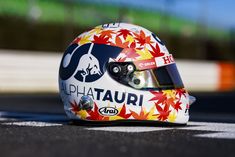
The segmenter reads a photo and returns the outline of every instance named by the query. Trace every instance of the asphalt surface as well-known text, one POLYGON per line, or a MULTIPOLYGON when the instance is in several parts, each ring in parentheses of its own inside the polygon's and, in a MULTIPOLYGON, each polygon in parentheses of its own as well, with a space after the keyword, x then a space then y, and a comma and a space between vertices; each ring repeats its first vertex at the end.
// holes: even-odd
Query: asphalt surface
POLYGON ((235 92, 227 92, 225 93, 193 93, 197 98, 197 102, 191 107, 190 112, 191 117, 188 126, 171 126, 154 123, 140 123, 132 122, 128 123, 102 124, 90 124, 78 122, 76 125, 68 121, 63 111, 63 106, 57 94, 0 94, 0 157, 9 157, 13 156, 22 157, 32 156, 36 157, 47 156, 45 157, 58 156, 77 156, 82 157, 89 156, 100 156, 104 157, 109 156, 161 156, 168 157, 187 156, 195 157, 202 156, 235 157, 235 92))

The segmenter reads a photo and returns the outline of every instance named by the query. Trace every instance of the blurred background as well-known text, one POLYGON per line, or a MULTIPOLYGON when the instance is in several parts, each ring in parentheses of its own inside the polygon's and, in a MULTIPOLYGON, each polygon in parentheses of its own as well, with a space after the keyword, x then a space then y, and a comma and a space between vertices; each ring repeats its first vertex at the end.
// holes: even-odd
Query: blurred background
POLYGON ((77 35, 98 25, 106 23, 121 22, 127 22, 139 25, 151 30, 165 43, 168 49, 176 59, 178 67, 186 87, 192 92, 196 92, 199 97, 207 99, 204 92, 216 93, 209 98, 217 102, 218 94, 222 92, 221 103, 226 99, 226 95, 230 95, 228 104, 235 104, 233 97, 235 86, 235 72, 234 68, 235 56, 235 1, 229 0, 158 0, 68 0, 0 0, 0 92, 2 95, 12 93, 58 93, 57 80, 60 59, 67 46, 77 35))
POLYGON ((155 32, 162 40, 166 42, 168 49, 173 53, 176 58, 189 59, 212 60, 235 61, 235 20, 234 16, 235 12, 233 7, 235 4, 232 0, 203 0, 193 0, 189 1, 185 0, 146 0, 144 1, 132 0, 44 0, 0 0, 0 49, 9 49, 45 51, 63 52, 72 39, 82 32, 93 27, 104 23, 121 22, 128 22, 143 26, 155 32))

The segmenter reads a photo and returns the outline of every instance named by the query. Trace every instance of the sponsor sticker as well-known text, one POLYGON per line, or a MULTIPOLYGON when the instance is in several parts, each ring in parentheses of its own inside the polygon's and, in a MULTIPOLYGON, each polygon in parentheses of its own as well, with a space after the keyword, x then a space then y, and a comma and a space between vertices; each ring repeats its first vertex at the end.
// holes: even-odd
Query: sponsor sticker
POLYGON ((159 67, 171 64, 175 63, 174 59, 171 53, 170 55, 161 57, 157 57, 155 58, 156 66, 159 67))
POLYGON ((99 113, 104 116, 114 116, 118 114, 118 110, 116 108, 112 107, 103 107, 99 109, 99 113))
POLYGON ((150 69, 156 68, 156 63, 154 58, 152 59, 137 61, 134 62, 134 63, 137 68, 137 69, 141 70, 150 69))
POLYGON ((175 63, 173 56, 171 54, 167 56, 153 58, 151 59, 136 61, 134 61, 134 63, 138 70, 152 69, 163 66, 168 65, 174 63, 175 63))

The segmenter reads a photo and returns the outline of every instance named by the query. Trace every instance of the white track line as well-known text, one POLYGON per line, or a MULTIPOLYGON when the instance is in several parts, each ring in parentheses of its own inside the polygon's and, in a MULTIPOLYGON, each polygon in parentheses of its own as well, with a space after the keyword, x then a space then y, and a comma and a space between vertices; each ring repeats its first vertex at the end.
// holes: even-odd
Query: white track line
POLYGON ((57 126, 62 126, 62 124, 56 123, 45 122, 31 121, 23 121, 21 122, 12 122, 2 123, 2 125, 6 125, 21 126, 25 126, 38 127, 42 127, 57 126))
POLYGON ((97 130, 102 131, 117 132, 126 132, 130 133, 145 132, 160 131, 165 130, 169 130, 172 128, 156 127, 146 127, 142 126, 142 127, 137 126, 139 127, 135 126, 112 126, 110 127, 97 127, 85 128, 88 130, 97 130))
POLYGON ((191 127, 182 128, 180 129, 187 130, 191 130, 208 131, 214 131, 215 133, 211 132, 213 133, 198 134, 194 136, 199 137, 209 138, 226 139, 235 139, 235 124, 229 123, 217 123, 199 122, 189 122, 189 125, 194 125, 191 127), (198 126, 195 126, 196 125, 198 126))
MULTIPOLYGON (((115 126, 95 127, 89 127, 85 128, 86 130, 95 131, 117 132, 136 133, 151 132, 169 130, 178 130, 199 131, 210 131, 209 133, 205 133, 195 134, 194 137, 208 138, 223 139, 235 139, 235 124, 229 123, 221 123, 201 122, 189 122, 187 126, 183 127, 163 127, 155 126, 157 127, 139 126, 115 126)), ((64 125, 63 124, 57 123, 44 122, 32 121, 23 121, 21 122, 9 122, 1 123, 1 125, 20 126, 43 127, 60 126, 64 125)), ((3 119, 1 120, 5 120, 7 119, 3 119)))
POLYGON ((170 130, 184 130, 203 131, 211 131, 211 133, 206 133, 193 135, 196 137, 211 138, 230 139, 235 139, 235 124, 227 123, 221 123, 201 122, 189 122, 187 126, 185 127, 172 127, 174 128, 166 127, 168 128, 160 127, 139 127, 135 126, 131 127, 120 126, 116 127, 99 127, 85 128, 88 130, 100 131, 119 132, 126 132, 130 133, 147 132, 157 131, 170 130))

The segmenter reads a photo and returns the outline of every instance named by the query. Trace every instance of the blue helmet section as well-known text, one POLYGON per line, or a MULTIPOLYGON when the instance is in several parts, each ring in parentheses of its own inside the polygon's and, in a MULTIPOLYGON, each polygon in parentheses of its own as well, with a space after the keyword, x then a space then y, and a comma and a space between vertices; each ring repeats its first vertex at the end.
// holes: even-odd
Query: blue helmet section
POLYGON ((106 69, 105 64, 108 62, 109 58, 116 58, 122 50, 122 48, 117 47, 108 45, 100 44, 94 44, 94 45, 90 53, 88 52, 91 45, 91 43, 87 44, 85 44, 79 47, 78 48, 78 44, 71 44, 67 49, 65 52, 60 65, 59 75, 62 80, 66 80, 73 76, 78 80, 80 81, 91 82, 98 80, 105 73, 106 69), (72 55, 68 65, 65 67, 63 66, 63 62, 67 54, 72 55), (85 80, 84 79, 84 75, 85 77, 86 75, 85 80))

